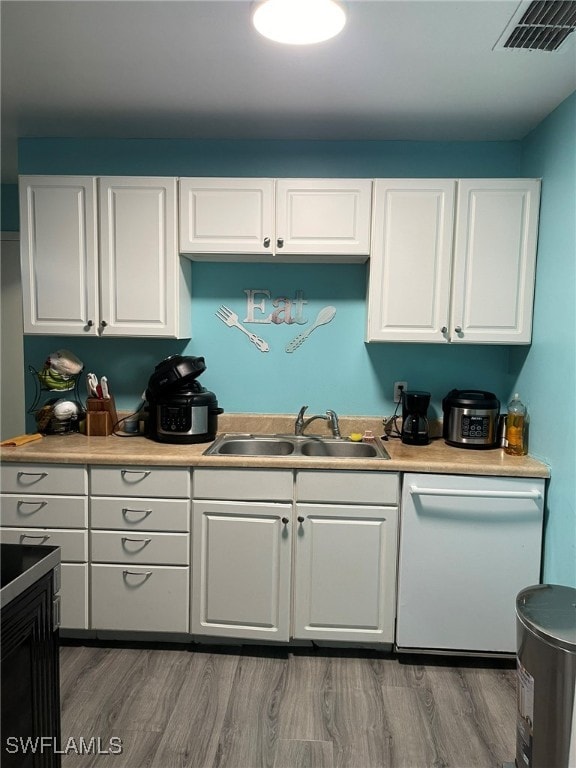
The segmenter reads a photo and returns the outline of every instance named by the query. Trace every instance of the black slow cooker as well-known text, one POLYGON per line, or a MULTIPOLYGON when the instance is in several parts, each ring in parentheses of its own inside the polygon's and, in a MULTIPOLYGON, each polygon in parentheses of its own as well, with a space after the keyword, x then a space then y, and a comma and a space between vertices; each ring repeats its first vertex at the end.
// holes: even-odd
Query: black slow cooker
POLYGON ((175 355, 165 359, 158 364, 149 380, 146 396, 149 406, 148 437, 159 442, 188 444, 210 442, 215 439, 217 431, 217 416, 224 412, 218 405, 215 394, 203 388, 196 379, 206 368, 204 358, 175 355))

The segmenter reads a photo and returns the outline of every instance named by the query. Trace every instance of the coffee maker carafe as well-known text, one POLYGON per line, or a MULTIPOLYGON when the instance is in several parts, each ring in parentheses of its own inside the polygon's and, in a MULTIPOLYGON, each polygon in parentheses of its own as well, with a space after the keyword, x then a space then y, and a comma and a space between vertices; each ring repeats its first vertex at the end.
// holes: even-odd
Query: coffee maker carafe
POLYGON ((401 441, 406 444, 413 445, 427 445, 429 442, 429 428, 427 416, 427 411, 430 401, 431 396, 430 392, 416 391, 409 392, 405 390, 402 394, 402 413, 403 419, 401 435, 401 441))

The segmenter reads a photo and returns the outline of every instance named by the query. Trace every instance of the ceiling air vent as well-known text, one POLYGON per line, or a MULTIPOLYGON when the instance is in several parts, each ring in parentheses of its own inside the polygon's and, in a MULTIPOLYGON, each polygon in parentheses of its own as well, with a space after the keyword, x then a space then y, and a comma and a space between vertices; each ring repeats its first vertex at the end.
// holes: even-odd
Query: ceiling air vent
POLYGON ((566 39, 576 28, 576 0, 539 0, 530 3, 523 2, 498 42, 494 49, 504 50, 545 51, 551 52, 559 50, 566 39))

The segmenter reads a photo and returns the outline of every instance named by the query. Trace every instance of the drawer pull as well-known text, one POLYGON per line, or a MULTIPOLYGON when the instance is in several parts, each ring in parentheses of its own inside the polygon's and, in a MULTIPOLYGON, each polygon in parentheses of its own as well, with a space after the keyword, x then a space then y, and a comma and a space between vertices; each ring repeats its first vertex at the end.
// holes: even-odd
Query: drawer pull
POLYGON ((143 545, 139 549, 141 550, 151 542, 151 538, 139 539, 127 537, 121 537, 122 545, 123 543, 124 549, 127 543, 137 543, 143 545))
POLYGON ((152 509, 123 508, 122 508, 122 514, 127 520, 129 514, 136 514, 140 515, 139 521, 143 519, 152 513, 152 509))
POLYGON ((17 505, 18 513, 22 515, 32 515, 40 511, 43 507, 47 505, 48 501, 34 501, 18 500, 17 505), (23 509, 24 505, 28 505, 34 508, 27 510, 23 509))
POLYGON ((38 472, 18 471, 17 476, 18 480, 26 478, 30 478, 27 484, 31 484, 33 482, 37 482, 41 480, 46 477, 47 477, 48 473, 46 472, 38 472))
POLYGON ((42 542, 47 541, 50 537, 51 536, 47 534, 43 535, 42 535, 20 534, 20 542, 21 544, 25 543, 24 540, 27 539, 42 540, 42 542))
POLYGON ((121 472, 123 479, 128 480, 130 479, 133 482, 138 482, 146 478, 151 474, 151 470, 122 469, 121 472), (127 477, 129 475, 138 475, 138 477, 131 478, 127 477))
POLYGON ((140 584, 144 583, 146 580, 152 576, 152 571, 147 571, 143 572, 137 571, 133 571, 125 569, 123 572, 123 577, 125 581, 131 576, 138 577, 144 577, 140 583, 140 584))

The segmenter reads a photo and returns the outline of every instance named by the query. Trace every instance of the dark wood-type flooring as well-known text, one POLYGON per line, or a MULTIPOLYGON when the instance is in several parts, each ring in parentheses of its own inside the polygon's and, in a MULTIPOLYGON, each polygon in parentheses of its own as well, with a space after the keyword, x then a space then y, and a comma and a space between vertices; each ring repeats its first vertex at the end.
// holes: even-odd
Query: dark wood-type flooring
POLYGON ((73 749, 62 757, 64 768, 292 768, 498 768, 515 754, 515 674, 512 663, 439 657, 397 656, 368 651, 201 646, 151 647, 109 647, 68 644, 61 648, 62 745, 95 737, 100 754, 76 755, 73 749), (106 754, 111 736, 122 740, 122 754, 106 754))

